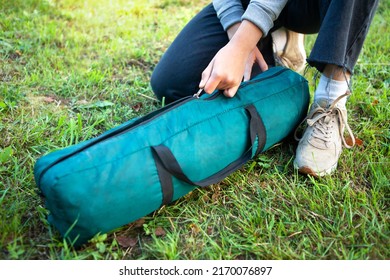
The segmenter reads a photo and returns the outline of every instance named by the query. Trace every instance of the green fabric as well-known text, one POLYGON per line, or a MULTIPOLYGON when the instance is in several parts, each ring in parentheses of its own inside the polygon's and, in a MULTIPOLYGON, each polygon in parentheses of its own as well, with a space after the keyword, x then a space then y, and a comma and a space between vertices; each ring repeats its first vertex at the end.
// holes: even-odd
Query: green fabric
MULTIPOLYGON (((141 118, 131 120, 93 139, 45 155, 37 161, 34 172, 36 183, 44 196, 46 205, 50 213, 48 219, 60 232, 63 236, 75 240, 75 245, 83 244, 97 233, 105 233, 149 214, 161 206, 162 196, 160 181, 150 146, 166 145, 171 150, 186 175, 193 181, 199 181, 216 173, 241 156, 248 148, 248 115, 244 108, 250 104, 254 105, 266 128, 266 143, 263 151, 281 141, 294 130, 306 115, 309 99, 307 81, 297 73, 281 67, 274 67, 242 85, 234 98, 227 98, 217 91, 211 95, 204 94, 198 99, 190 97, 151 113, 141 118)), ((173 199, 176 200, 196 188, 173 177, 174 190, 173 199)))

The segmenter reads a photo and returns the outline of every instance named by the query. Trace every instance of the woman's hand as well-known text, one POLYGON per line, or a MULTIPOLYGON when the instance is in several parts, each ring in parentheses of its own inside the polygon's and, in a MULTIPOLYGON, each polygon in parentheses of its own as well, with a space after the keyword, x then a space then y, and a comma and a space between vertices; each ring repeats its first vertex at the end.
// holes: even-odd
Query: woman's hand
MULTIPOLYGON (((257 46, 256 46, 250 54, 246 62, 244 74, 244 81, 246 81, 250 80, 251 75, 254 63, 258 63, 259 66, 262 71, 266 71, 268 68, 268 66, 263 57, 257 46)), ((231 40, 239 28, 241 24, 242 23, 237 23, 233 25, 227 30, 227 32, 229 40, 231 40)))
POLYGON ((229 43, 218 52, 207 67, 203 72, 201 81, 199 87, 204 89, 205 93, 211 93, 216 89, 224 90, 224 94, 228 97, 233 97, 236 93, 239 86, 244 77, 244 81, 250 80, 253 64, 257 62, 262 71, 269 69, 262 55, 256 46, 262 35, 262 31, 249 21, 245 21, 234 25, 227 31, 230 40, 229 43))
POLYGON ((257 47, 257 45, 250 54, 248 58, 245 66, 244 77, 244 81, 246 81, 250 80, 253 67, 253 64, 257 63, 262 71, 264 72, 265 71, 268 69, 268 66, 263 57, 263 56, 257 47))

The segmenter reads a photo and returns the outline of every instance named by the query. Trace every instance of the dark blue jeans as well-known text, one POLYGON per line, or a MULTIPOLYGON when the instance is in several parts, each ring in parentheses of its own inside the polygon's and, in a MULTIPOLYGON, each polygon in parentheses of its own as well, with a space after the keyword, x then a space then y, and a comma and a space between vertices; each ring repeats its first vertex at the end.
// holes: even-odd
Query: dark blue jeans
MULTIPOLYGON (((318 34, 316 41, 307 60, 308 64, 322 72, 326 64, 338 65, 352 74, 377 6, 379 0, 290 0, 281 13, 268 36, 260 40, 258 47, 262 53, 267 63, 271 66, 275 64, 273 54, 271 32, 283 26, 290 30, 305 34, 318 34)), ((167 50, 154 70, 151 79, 151 85, 155 95, 161 100, 164 96, 167 103, 195 93, 198 89, 201 74, 218 51, 228 43, 227 33, 223 29, 211 3, 201 11, 187 24, 167 50)), ((252 75, 258 74, 260 70, 255 64, 252 75)), ((245 9, 250 0, 241 0, 245 9)))

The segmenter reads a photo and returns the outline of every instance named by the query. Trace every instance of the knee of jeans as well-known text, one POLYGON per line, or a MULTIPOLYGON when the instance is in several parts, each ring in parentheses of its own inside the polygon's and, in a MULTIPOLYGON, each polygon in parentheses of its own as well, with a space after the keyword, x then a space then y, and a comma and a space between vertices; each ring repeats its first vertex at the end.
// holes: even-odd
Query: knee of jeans
POLYGON ((152 74, 150 82, 151 87, 155 95, 160 101, 164 98, 169 99, 173 98, 173 96, 169 96, 169 85, 170 83, 164 75, 159 74, 159 72, 154 71, 152 74))
POLYGON ((167 104, 187 96, 195 90, 190 90, 191 86, 186 83, 181 83, 176 80, 172 79, 172 75, 166 74, 165 72, 155 71, 152 74, 150 82, 151 87, 155 95, 160 101, 164 100, 165 104, 167 104))

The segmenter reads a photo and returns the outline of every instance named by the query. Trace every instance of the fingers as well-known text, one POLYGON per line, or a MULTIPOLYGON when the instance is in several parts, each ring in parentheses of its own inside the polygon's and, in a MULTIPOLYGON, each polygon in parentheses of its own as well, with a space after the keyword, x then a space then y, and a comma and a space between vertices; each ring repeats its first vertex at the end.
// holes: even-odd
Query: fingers
POLYGON ((232 76, 225 73, 221 73, 215 66, 215 60, 213 59, 208 66, 202 73, 201 80, 199 84, 199 88, 202 88, 206 93, 211 94, 217 89, 226 90, 226 96, 233 97, 237 90, 238 86, 235 86, 240 84, 240 80, 236 81, 232 76))
POLYGON ((214 60, 213 59, 202 73, 201 78, 201 80, 199 84, 199 88, 205 89, 204 88, 205 86, 210 77, 213 68, 213 64, 214 60))
POLYGON ((269 68, 257 46, 247 57, 237 55, 237 52, 230 50, 228 45, 220 50, 202 73, 201 80, 199 84, 199 87, 209 94, 213 93, 217 89, 224 90, 224 94, 228 97, 233 97, 236 93, 243 79, 247 81, 251 79, 253 64, 257 63, 262 71, 265 71, 269 68))
POLYGON ((202 88, 206 93, 210 94, 216 90, 217 88, 222 90, 221 86, 221 82, 222 78, 216 71, 214 66, 215 62, 214 58, 207 67, 202 73, 201 80, 199 84, 199 88, 202 88))
POLYGON ((223 76, 219 74, 216 72, 212 72, 209 77, 203 88, 203 90, 207 93, 211 94, 213 92, 217 89, 224 90, 224 95, 228 97, 233 97, 236 93, 238 88, 241 83, 241 80, 235 80, 233 77, 229 76, 223 76))
POLYGON ((258 49, 259 48, 255 48, 255 60, 256 62, 259 66, 262 72, 263 72, 267 70, 268 70, 268 66, 265 60, 264 59, 263 55, 261 53, 258 49))
POLYGON ((233 96, 237 93, 239 86, 235 86, 233 87, 232 87, 228 89, 224 90, 224 94, 225 96, 230 98, 235 97, 233 96))
POLYGON ((245 66, 244 79, 244 81, 248 81, 252 78, 251 77, 253 66, 253 64, 256 63, 258 64, 262 72, 268 70, 268 66, 261 53, 257 47, 256 47, 251 54, 245 66))
POLYGON ((252 60, 248 60, 248 61, 245 66, 244 77, 244 82, 250 80, 253 67, 253 65, 254 61, 252 60))

